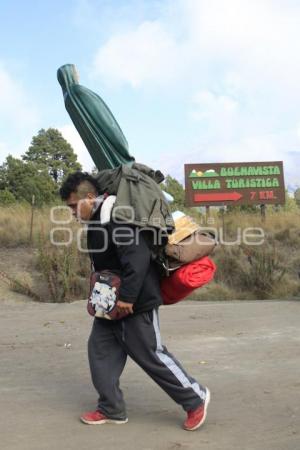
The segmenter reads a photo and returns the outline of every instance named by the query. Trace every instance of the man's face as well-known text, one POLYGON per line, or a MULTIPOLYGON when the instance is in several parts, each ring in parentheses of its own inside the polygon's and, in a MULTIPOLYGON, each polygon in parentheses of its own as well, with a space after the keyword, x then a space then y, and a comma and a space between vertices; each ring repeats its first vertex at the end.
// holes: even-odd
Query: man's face
POLYGON ((73 192, 72 192, 67 200, 66 204, 70 207, 72 211, 72 215, 76 218, 81 221, 86 221, 90 220, 92 213, 93 207, 95 203, 96 197, 96 195, 92 193, 88 193, 85 198, 81 199, 79 197, 77 193, 73 192))

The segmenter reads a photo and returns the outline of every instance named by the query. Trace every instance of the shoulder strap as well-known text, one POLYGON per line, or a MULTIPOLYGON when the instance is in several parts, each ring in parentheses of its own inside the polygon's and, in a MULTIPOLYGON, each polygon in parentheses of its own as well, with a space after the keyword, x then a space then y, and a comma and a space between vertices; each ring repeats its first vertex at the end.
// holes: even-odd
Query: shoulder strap
POLYGON ((116 196, 114 195, 109 195, 104 201, 101 207, 100 216, 100 221, 101 225, 103 225, 109 223, 111 218, 111 214, 114 204, 116 200, 116 196))

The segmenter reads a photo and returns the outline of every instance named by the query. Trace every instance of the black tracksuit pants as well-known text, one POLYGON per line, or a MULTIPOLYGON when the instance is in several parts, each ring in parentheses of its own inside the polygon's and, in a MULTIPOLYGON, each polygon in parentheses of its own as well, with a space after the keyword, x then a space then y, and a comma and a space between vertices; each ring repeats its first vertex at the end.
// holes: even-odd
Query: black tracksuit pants
POLYGON ((112 321, 96 318, 88 342, 88 352, 91 374, 94 385, 99 394, 98 409, 108 417, 116 419, 124 419, 127 414, 122 392, 119 386, 119 379, 125 365, 128 354, 174 401, 183 407, 185 411, 196 409, 205 399, 205 388, 196 382, 197 381, 187 374, 180 364, 161 342, 158 317, 158 307, 150 311, 138 313, 118 321, 112 321))

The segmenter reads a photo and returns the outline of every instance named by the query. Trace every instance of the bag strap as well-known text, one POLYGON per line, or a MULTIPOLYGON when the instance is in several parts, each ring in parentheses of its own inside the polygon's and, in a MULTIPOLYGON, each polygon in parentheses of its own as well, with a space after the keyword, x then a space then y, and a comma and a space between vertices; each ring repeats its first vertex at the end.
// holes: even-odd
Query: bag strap
POLYGON ((103 202, 100 213, 100 221, 101 225, 104 225, 110 222, 112 210, 117 198, 115 195, 109 195, 103 202))

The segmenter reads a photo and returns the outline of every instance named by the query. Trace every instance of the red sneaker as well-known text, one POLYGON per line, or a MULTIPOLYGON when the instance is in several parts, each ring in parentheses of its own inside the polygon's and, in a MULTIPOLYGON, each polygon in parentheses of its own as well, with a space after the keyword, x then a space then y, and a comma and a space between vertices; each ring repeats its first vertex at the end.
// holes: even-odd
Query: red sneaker
POLYGON ((206 390, 206 395, 204 403, 195 410, 191 411, 188 411, 187 415, 188 415, 187 419, 185 421, 183 426, 185 430, 192 431, 193 431, 200 427, 204 422, 206 418, 207 412, 207 408, 210 401, 210 392, 207 387, 206 390))
POLYGON ((102 413, 100 411, 96 410, 97 411, 88 412, 84 413, 80 418, 81 421, 86 424, 93 425, 109 423, 119 424, 123 424, 128 422, 128 418, 122 419, 111 419, 107 417, 102 413))

